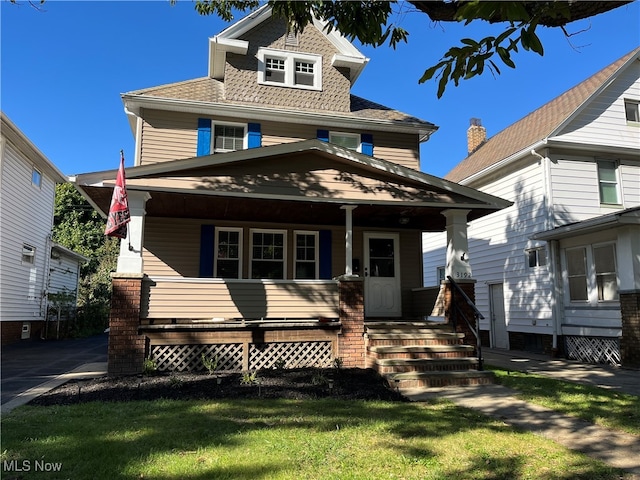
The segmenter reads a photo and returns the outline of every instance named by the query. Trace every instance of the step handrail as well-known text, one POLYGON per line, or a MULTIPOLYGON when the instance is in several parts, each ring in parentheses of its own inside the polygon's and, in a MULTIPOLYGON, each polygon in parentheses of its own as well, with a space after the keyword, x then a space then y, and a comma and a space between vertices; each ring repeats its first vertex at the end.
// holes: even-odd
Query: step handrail
POLYGON ((453 300, 454 295, 452 291, 451 305, 454 309, 455 314, 453 316, 454 330, 456 323, 456 316, 459 315, 465 320, 469 328, 476 338, 476 350, 478 361, 478 370, 483 371, 483 362, 481 341, 479 333, 479 321, 485 318, 475 305, 460 286, 455 281, 451 276, 447 276, 447 278, 454 289, 463 299, 473 312, 475 321, 475 328, 468 319, 463 310, 459 308, 457 304, 453 300))

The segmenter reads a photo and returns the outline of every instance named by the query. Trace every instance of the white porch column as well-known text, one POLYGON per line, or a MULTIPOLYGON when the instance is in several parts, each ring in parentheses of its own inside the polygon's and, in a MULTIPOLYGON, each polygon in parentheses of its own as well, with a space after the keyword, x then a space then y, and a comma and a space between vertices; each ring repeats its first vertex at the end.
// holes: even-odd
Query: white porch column
POLYGON ((450 209, 441 212, 446 218, 447 246, 445 276, 451 276, 455 281, 472 279, 472 272, 469 260, 467 230, 467 216, 470 210, 460 210, 450 209))
POLYGON ((134 191, 128 191, 127 196, 131 219, 128 225, 128 234, 127 238, 121 240, 119 257, 117 263, 117 273, 143 273, 143 268, 142 249, 144 238, 144 230, 145 204, 151 197, 148 192, 134 191))
POLYGON ((345 246, 346 259, 345 272, 346 276, 353 276, 353 237, 352 212, 358 206, 350 205, 345 205, 340 208, 345 210, 346 216, 345 246))

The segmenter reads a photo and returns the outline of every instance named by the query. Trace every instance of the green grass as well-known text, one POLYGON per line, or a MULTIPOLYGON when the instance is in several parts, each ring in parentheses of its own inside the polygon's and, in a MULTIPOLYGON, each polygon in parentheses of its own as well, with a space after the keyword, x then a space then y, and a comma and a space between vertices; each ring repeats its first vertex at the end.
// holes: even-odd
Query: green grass
POLYGON ((418 403, 396 403, 322 400, 312 401, 272 400, 217 401, 159 401, 150 402, 94 403, 53 407, 20 407, 2 418, 2 478, 47 479, 214 479, 375 479, 381 478, 434 479, 620 479, 623 472, 527 432, 523 432, 448 402, 418 403), (60 473, 35 472, 35 460, 62 464, 60 473), (9 466, 24 465, 31 465, 30 472, 14 473, 6 471, 9 466))
POLYGON ((640 397, 598 387, 558 380, 534 374, 494 368, 488 366, 496 375, 500 383, 519 392, 518 397, 529 402, 535 403, 562 413, 589 421, 598 425, 640 436, 640 397))

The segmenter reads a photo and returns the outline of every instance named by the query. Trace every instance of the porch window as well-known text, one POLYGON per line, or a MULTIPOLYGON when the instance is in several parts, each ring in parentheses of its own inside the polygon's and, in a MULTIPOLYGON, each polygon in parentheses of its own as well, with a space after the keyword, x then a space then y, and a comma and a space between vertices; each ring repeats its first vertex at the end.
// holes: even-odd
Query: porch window
POLYGON ((242 262, 242 228, 216 228, 215 249, 216 254, 214 260, 215 263, 214 267, 215 277, 237 279, 242 278, 241 268, 242 262))
POLYGON ((593 253, 595 269, 597 296, 598 294, 598 301, 614 301, 619 300, 617 282, 616 261, 615 244, 606 244, 593 247, 593 253))
POLYGON ((255 229, 251 231, 251 243, 250 247, 251 253, 251 278, 256 279, 285 279, 286 243, 286 231, 282 230, 271 230, 255 229))
POLYGON ((566 252, 567 272, 569 291, 569 296, 571 301, 588 301, 587 279, 586 258, 586 249, 583 247, 578 248, 568 249, 566 252))
POLYGON ((599 185, 600 203, 603 204, 619 205, 620 203, 618 188, 618 173, 617 164, 615 161, 603 160, 598 160, 597 162, 599 185))
POLYGON ((318 232, 302 231, 294 231, 295 251, 295 260, 294 279, 317 279, 319 275, 319 260, 318 237, 318 232))

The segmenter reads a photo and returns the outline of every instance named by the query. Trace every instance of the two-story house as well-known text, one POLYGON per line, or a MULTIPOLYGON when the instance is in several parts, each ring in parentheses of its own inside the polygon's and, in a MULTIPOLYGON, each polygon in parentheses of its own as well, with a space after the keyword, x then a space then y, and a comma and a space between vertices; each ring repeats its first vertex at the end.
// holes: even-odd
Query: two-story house
MULTIPOLYGON (((144 356, 150 356, 160 369, 196 369, 202 354, 220 357, 220 368, 245 370, 269 367, 285 359, 288 366, 325 365, 340 357, 346 366, 364 366, 364 319, 399 319, 413 317, 414 290, 422 288, 421 231, 451 231, 451 256, 466 250, 466 223, 509 205, 505 200, 419 172, 419 146, 438 128, 434 124, 350 94, 351 88, 369 60, 335 30, 329 31, 318 21, 298 35, 288 34, 286 22, 273 16, 267 5, 209 39, 208 76, 126 93, 122 97, 136 142, 135 165, 126 171, 128 197, 131 216, 128 238, 122 241, 114 288, 110 327, 109 370, 112 374, 140 371, 144 356)), ((116 170, 78 175, 74 180, 78 189, 103 215, 108 211, 116 170)), ((464 271, 469 266, 461 260, 451 266, 464 271)))
MULTIPOLYGON (((571 358, 587 362, 603 362, 634 366, 640 365, 638 345, 640 340, 640 118, 640 49, 636 49, 489 139, 479 121, 473 120, 468 132, 469 155, 444 178, 514 201, 514 206, 470 223, 469 246, 474 278, 476 302, 485 319, 482 325, 485 343, 497 348, 561 352, 571 358)), ((446 244, 441 234, 424 234, 425 284, 436 285, 444 267, 441 256, 446 244)))
MULTIPOLYGON (((1 115, 0 172, 0 323, 2 344, 44 336, 50 294, 68 291, 71 298, 77 296, 79 269, 85 258, 53 242, 51 237, 54 215, 55 185, 68 180, 55 166, 2 111, 1 115)), ((69 302, 75 307, 74 298, 69 302)))

